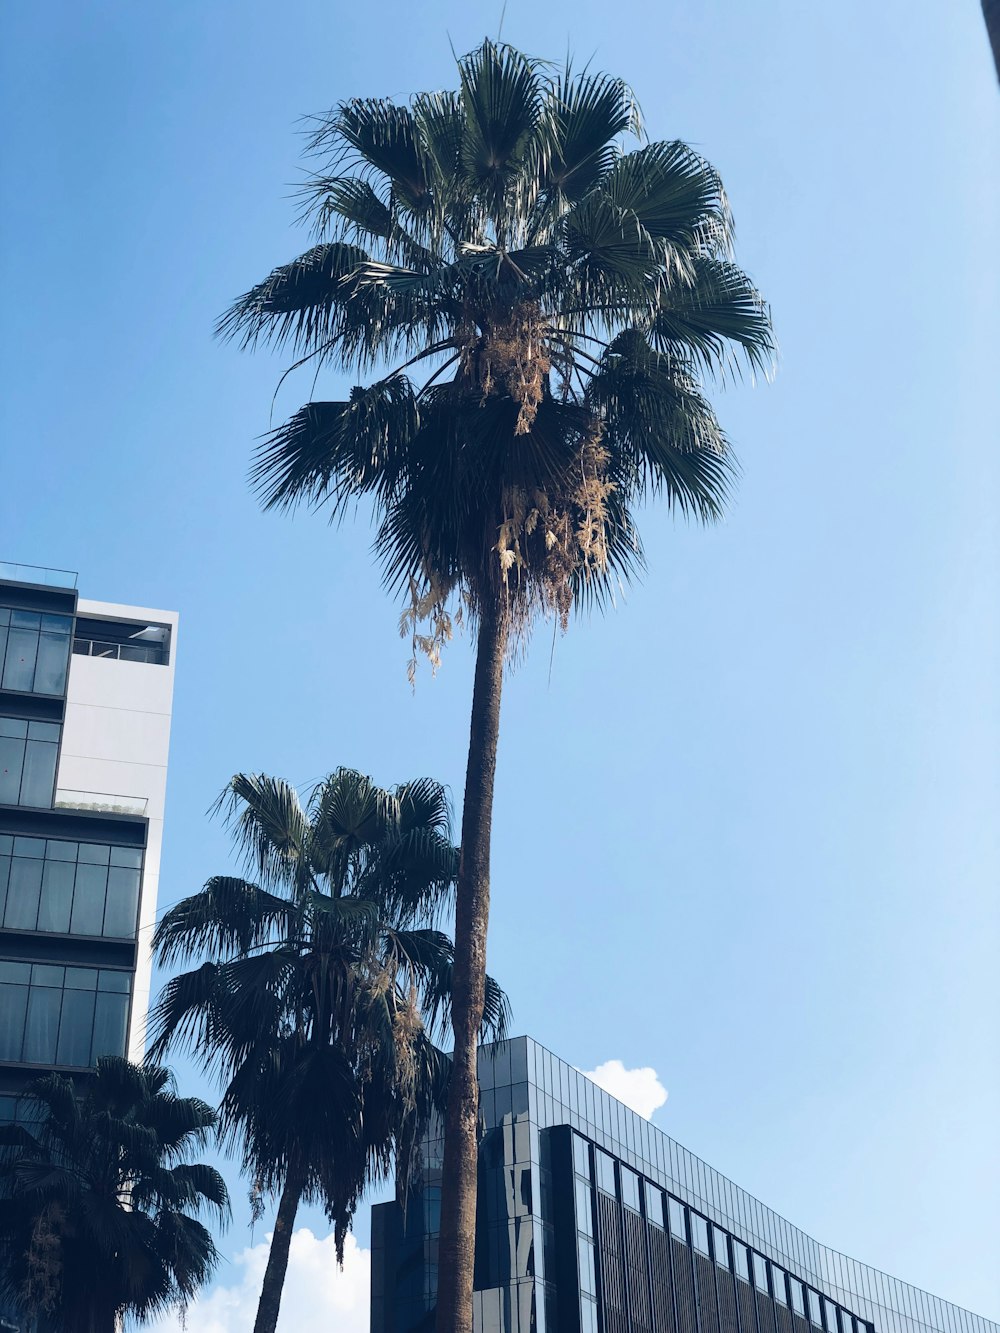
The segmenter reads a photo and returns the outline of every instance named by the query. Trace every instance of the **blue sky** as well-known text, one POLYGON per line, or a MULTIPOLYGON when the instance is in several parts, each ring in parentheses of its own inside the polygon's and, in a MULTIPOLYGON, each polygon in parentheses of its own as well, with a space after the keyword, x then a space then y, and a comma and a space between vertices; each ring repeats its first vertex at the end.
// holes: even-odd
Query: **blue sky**
MULTIPOLYGON (((491 967, 513 995, 516 1024, 585 1070, 610 1059, 655 1068, 671 1095, 655 1122, 820 1240, 997 1318, 997 1198, 1000 723, 998 261, 1000 102, 977 4, 704 0, 700 5, 507 0, 504 37, 557 60, 570 50, 634 84, 652 137, 689 139, 722 171, 736 215, 738 256, 772 303, 782 352, 775 383, 726 391, 718 403, 745 470, 728 522, 710 531, 645 516, 650 573, 612 616, 540 633, 506 690, 496 809, 491 967)), ((211 323, 231 298, 308 244, 292 226, 301 116, 353 95, 407 93, 454 83, 451 54, 496 31, 501 6, 441 0, 348 7, 312 0, 176 0, 169 5, 57 1, 6 7, 0 33, 2 344, 0 558, 78 568, 84 596, 180 609, 182 614, 162 901, 168 904, 231 864, 225 834, 204 813, 232 771, 262 768, 303 784, 342 763, 389 783, 428 772, 461 791, 472 670, 466 640, 410 693, 395 607, 379 588, 364 527, 260 515, 244 482, 251 443, 265 428, 282 360, 216 344, 211 323)), ((275 411, 288 414, 309 394, 308 379, 284 386, 275 411)), ((229 1255, 248 1243, 240 1224, 224 1240, 229 1255)))

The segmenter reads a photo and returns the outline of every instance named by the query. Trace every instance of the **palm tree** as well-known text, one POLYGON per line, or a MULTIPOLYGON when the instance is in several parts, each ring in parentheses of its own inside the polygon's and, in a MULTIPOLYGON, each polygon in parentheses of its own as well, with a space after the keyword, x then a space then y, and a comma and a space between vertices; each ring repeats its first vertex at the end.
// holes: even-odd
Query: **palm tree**
POLYGON ((437 1326, 440 1333, 466 1333, 471 1327, 477 1120, 476 1044, 484 998, 492 805, 504 663, 539 614, 553 614, 564 627, 575 604, 606 601, 643 564, 634 511, 649 497, 662 498, 670 511, 708 522, 721 516, 735 470, 728 443, 707 396, 708 383, 735 370, 768 370, 775 352, 767 309, 750 281, 731 260, 732 221, 720 177, 683 142, 646 142, 634 96, 623 81, 593 72, 556 71, 509 47, 487 42, 458 62, 459 90, 415 95, 405 106, 383 99, 351 99, 320 119, 309 143, 320 164, 304 195, 318 243, 239 298, 219 323, 221 336, 291 349, 298 365, 333 366, 363 379, 344 401, 310 401, 263 440, 251 474, 265 506, 325 505, 336 518, 365 498, 374 506, 376 548, 388 586, 410 599, 404 622, 432 657, 450 634, 456 605, 474 621, 476 656, 457 893, 453 1016, 455 1047, 445 1144, 437 1326))
MULTIPOLYGON (((316 787, 304 808, 291 785, 266 775, 235 775, 223 797, 239 847, 255 880, 221 875, 168 911, 155 931, 153 947, 160 964, 207 959, 167 983, 151 1017, 154 1058, 175 1044, 187 1048, 223 1081, 219 1124, 224 1141, 238 1148, 258 1199, 276 1192, 279 1202, 254 1333, 274 1333, 297 1209, 303 1200, 322 1202, 335 1229, 338 1257, 365 1186, 387 1178, 395 1163, 405 1188, 416 1143, 432 1111, 443 1109, 449 1064, 436 1042, 446 1028, 451 1000, 453 945, 436 924, 452 899, 459 852, 451 843, 447 794, 438 783, 424 779, 383 791, 359 773, 341 768, 316 787)), ((487 1029, 503 1032, 507 1000, 491 981, 488 986, 487 1029)))
POLYGON ((210 1166, 189 1160, 194 1147, 203 1145, 216 1123, 216 1113, 201 1100, 176 1096, 171 1072, 154 1066, 140 1067, 118 1057, 103 1057, 83 1090, 56 1073, 30 1085, 23 1122, 0 1129, 0 1279, 5 1296, 28 1318, 69 1333, 112 1333, 126 1315, 145 1321, 176 1303, 186 1303, 211 1274, 219 1258, 211 1235, 196 1215, 207 1206, 221 1219, 228 1213, 228 1195, 222 1177, 210 1166))

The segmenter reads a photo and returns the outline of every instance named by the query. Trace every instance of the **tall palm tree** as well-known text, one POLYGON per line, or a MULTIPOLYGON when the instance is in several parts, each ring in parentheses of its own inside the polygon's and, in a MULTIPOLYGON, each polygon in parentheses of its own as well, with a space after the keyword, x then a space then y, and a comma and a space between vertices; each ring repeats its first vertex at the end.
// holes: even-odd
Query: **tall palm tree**
POLYGON ((265 506, 325 505, 335 518, 366 498, 377 522, 375 545, 389 588, 405 593, 416 645, 436 655, 458 605, 475 623, 476 656, 457 895, 453 1072, 446 1127, 438 1300, 439 1333, 470 1330, 476 1187, 476 1042, 484 999, 491 821, 502 684, 506 658, 539 614, 552 614, 564 625, 578 602, 604 602, 643 562, 634 511, 648 497, 662 498, 669 510, 707 522, 720 517, 735 471, 728 443, 707 396, 708 383, 742 367, 765 372, 775 352, 768 312, 751 281, 731 260, 732 223, 720 177, 706 161, 682 142, 646 142, 634 96, 623 81, 593 72, 556 71, 509 47, 488 42, 458 62, 458 90, 415 95, 405 106, 383 99, 351 99, 320 119, 309 144, 319 163, 304 200, 318 243, 239 298, 218 324, 222 336, 289 349, 309 368, 331 366, 364 379, 344 401, 310 401, 263 441, 252 474, 265 506))
POLYGON ((22 1123, 0 1129, 0 1289, 25 1317, 66 1333, 113 1333, 124 1316, 145 1320, 191 1298, 211 1274, 219 1258, 211 1234, 196 1216, 206 1206, 221 1220, 228 1212, 228 1196, 222 1177, 210 1166, 189 1160, 194 1149, 204 1143, 217 1122, 215 1112, 201 1100, 176 1096, 172 1075, 165 1068, 136 1066, 119 1057, 104 1057, 83 1091, 56 1073, 31 1084, 22 1123))
MULTIPOLYGON (((191 1050, 223 1083, 220 1117, 223 1140, 238 1148, 257 1197, 277 1193, 279 1202, 254 1333, 272 1333, 276 1326, 295 1216, 302 1200, 322 1202, 335 1229, 338 1257, 365 1186, 386 1179, 395 1164, 405 1184, 414 1147, 432 1111, 443 1109, 449 1063, 437 1044, 446 1029, 451 1000, 453 945, 436 924, 452 901, 459 854, 451 843, 447 793, 427 778, 385 791, 357 772, 340 768, 314 789, 305 808, 289 783, 268 776, 238 774, 222 796, 240 848, 256 881, 221 875, 172 908, 157 926, 152 947, 161 964, 206 959, 167 983, 151 1017, 153 1057, 178 1044, 191 1050)), ((496 1034, 504 1030, 507 1000, 490 982, 485 1025, 496 1034)))

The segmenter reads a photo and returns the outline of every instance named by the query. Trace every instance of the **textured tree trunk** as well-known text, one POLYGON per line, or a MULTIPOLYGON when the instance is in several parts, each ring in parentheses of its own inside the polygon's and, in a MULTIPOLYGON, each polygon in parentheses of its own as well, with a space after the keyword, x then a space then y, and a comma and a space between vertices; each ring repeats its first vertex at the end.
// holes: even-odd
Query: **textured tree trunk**
POLYGON ((296 1215, 304 1185, 303 1177, 296 1167, 291 1166, 280 1199, 254 1327, 254 1333, 275 1333, 280 1307, 282 1292, 288 1264, 290 1244, 296 1215))
POLYGON ((483 1015, 489 899, 490 837, 503 671, 507 640, 507 618, 498 606, 483 613, 479 627, 461 839, 461 856, 457 889, 452 1009, 454 1056, 448 1095, 444 1150, 436 1325, 437 1333, 471 1333, 476 1207, 478 1132, 477 1042, 483 1015))
POLYGON ((982 8, 993 55, 998 78, 1000 78, 1000 0, 982 0, 982 8))

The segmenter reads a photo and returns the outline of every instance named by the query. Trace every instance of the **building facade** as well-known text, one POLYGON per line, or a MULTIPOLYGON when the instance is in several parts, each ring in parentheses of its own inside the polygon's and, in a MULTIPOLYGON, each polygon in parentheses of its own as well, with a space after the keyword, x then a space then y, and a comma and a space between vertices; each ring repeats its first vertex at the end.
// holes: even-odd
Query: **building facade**
POLYGON ((73 573, 0 564, 0 1119, 15 1118, 19 1093, 32 1079, 50 1070, 79 1075, 106 1053, 142 1059, 162 833, 177 627, 175 613, 79 599, 73 573))
MULTIPOLYGON (((475 1333, 1000 1333, 1000 1326, 825 1247, 780 1217, 538 1044, 524 1036, 480 1051, 481 1120, 474 1313, 475 1333)), ((381 1204, 372 1209, 372 1333, 432 1333, 436 1287, 442 1145, 439 1126, 424 1140, 421 1170, 404 1203, 381 1204)))

